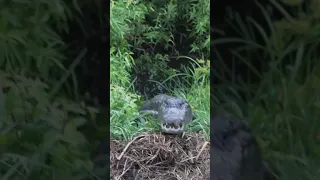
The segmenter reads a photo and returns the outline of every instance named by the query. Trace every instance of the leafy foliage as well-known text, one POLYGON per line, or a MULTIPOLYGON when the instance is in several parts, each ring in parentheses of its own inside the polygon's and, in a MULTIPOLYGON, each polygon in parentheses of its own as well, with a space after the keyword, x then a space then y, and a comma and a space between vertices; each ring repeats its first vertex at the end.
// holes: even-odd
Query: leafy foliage
MULTIPOLYGON (((129 34, 128 41, 130 44, 131 49, 134 53, 135 61, 134 69, 136 74, 144 73, 149 75, 142 75, 150 81, 164 81, 167 77, 176 75, 178 73, 177 69, 170 67, 168 62, 178 63, 174 59, 181 55, 186 56, 194 55, 198 57, 204 56, 204 58, 208 58, 210 49, 209 22, 209 13, 210 1, 205 0, 199 1, 188 0, 178 1, 163 1, 152 1, 145 3, 144 16, 146 16, 136 23, 132 24, 133 33, 129 34)), ((153 86, 146 91, 153 91, 153 86)), ((139 4, 140 0, 136 3, 139 4)))
POLYGON ((65 71, 63 64, 64 56, 60 53, 66 45, 52 27, 51 29, 51 24, 59 24, 59 28, 63 29, 67 28, 67 21, 71 15, 70 8, 62 1, 54 1, 50 3, 35 1, 14 1, 8 4, 2 1, 1 5, 0 34, 1 34, 0 43, 2 51, 0 61, 0 67, 8 71, 27 71, 28 75, 38 76, 47 81, 51 73, 59 73, 65 71))
MULTIPOLYGON (((94 132, 87 133, 99 113, 98 107, 90 107, 83 101, 77 101, 67 96, 63 88, 67 83, 67 79, 72 75, 74 83, 78 83, 75 76, 75 68, 83 57, 84 53, 80 53, 78 58, 69 60, 64 52, 68 49, 68 42, 64 42, 61 33, 68 33, 70 20, 78 19, 85 3, 80 4, 76 1, 53 1, 49 2, 39 1, 20 1, 1 1, 0 14, 0 44, 2 52, 0 58, 0 180, 11 179, 17 180, 24 179, 99 179, 95 169, 92 157, 97 141, 97 134, 101 133, 99 129, 92 128, 94 132), (71 67, 64 67, 70 63, 71 67)), ((75 85, 72 91, 78 91, 75 85)))
POLYGON ((110 88, 110 108, 110 133, 112 139, 130 139, 138 133, 145 131, 155 131, 159 130, 159 124, 155 121, 147 121, 145 125, 137 124, 135 120, 139 118, 139 109, 141 105, 141 94, 145 92, 151 96, 155 87, 164 89, 169 93, 178 95, 191 101, 194 95, 193 91, 196 90, 202 96, 193 100, 195 107, 198 107, 197 113, 199 116, 198 124, 192 125, 190 130, 197 131, 202 131, 208 135, 209 129, 209 84, 209 70, 208 61, 202 60, 209 57, 209 1, 191 1, 187 0, 183 1, 138 1, 110 1, 110 25, 111 29, 110 36, 110 42, 111 46, 110 53, 110 88), (179 69, 174 69, 168 66, 174 54, 178 60, 188 60, 197 65, 185 66, 179 69), (192 59, 192 58, 180 56, 180 53, 188 57, 192 52, 199 58, 192 59), (139 74, 143 74, 147 80, 146 82, 142 81, 139 74), (198 47, 192 51, 191 42, 198 47), (188 44, 181 41, 187 38, 188 44), (181 28, 186 30, 181 31, 181 28))
POLYGON ((23 75, 14 75, 3 72, 0 72, 0 81, 2 86, 8 89, 7 93, 2 93, 1 104, 3 104, 1 112, 3 112, 0 125, 1 129, 1 163, 0 174, 3 179, 18 179, 25 178, 50 179, 54 177, 68 178, 73 179, 77 173, 77 179, 81 179, 93 176, 89 173, 93 170, 93 166, 88 148, 90 145, 85 136, 77 128, 83 126, 87 121, 86 117, 89 111, 83 104, 78 104, 69 100, 63 99, 50 100, 47 92, 49 87, 38 79, 34 79, 27 78, 23 75))

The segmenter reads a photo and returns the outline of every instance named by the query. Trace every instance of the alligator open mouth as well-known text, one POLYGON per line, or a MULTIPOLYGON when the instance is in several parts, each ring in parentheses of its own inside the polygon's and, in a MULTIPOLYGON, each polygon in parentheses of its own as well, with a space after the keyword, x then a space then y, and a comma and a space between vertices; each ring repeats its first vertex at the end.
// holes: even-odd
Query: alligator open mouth
POLYGON ((178 134, 183 132, 184 130, 184 124, 182 123, 163 123, 162 122, 161 127, 163 131, 163 132, 173 134, 178 134))

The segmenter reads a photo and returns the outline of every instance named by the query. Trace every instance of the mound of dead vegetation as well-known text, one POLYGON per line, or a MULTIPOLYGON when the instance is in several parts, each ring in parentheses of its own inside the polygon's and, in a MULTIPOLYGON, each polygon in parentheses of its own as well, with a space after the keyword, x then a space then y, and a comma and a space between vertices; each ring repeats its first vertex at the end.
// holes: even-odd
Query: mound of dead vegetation
POLYGON ((206 141, 202 134, 185 134, 183 137, 179 136, 166 135, 159 133, 155 134, 143 134, 134 138, 132 141, 118 141, 114 140, 110 142, 110 175, 112 180, 145 180, 149 179, 160 180, 210 180, 210 146, 208 141, 206 141))

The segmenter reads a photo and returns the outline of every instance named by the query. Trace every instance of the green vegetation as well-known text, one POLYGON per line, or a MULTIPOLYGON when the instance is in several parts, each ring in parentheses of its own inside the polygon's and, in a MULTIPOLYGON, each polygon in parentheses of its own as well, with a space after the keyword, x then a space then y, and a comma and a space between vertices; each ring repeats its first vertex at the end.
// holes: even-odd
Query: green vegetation
MULTIPOLYGON (((221 111, 229 113, 238 118, 247 119, 262 148, 266 160, 272 163, 275 169, 277 179, 282 180, 296 179, 303 180, 312 180, 319 179, 320 175, 320 141, 319 137, 320 127, 319 115, 320 93, 320 80, 319 57, 319 30, 318 25, 320 8, 319 1, 311 0, 307 8, 308 12, 302 12, 302 1, 284 1, 289 5, 295 8, 297 11, 291 15, 279 4, 273 0, 269 0, 282 14, 284 18, 278 21, 272 21, 267 15, 267 11, 262 5, 257 3, 261 10, 265 15, 267 21, 272 34, 268 36, 266 31, 261 27, 260 22, 255 22, 252 18, 242 19, 236 14, 233 14, 237 22, 235 26, 242 38, 230 38, 218 39, 212 43, 236 42, 240 42, 244 44, 234 54, 236 60, 247 63, 254 75, 262 79, 259 84, 248 83, 250 80, 244 80, 244 83, 234 82, 228 82, 224 80, 228 85, 214 89, 215 107, 219 107, 221 111), (260 61, 266 65, 264 72, 260 72, 251 65, 256 61, 260 61), (254 28, 263 39, 263 43, 258 43, 257 34, 252 34, 254 28), (257 56, 253 54, 259 50, 263 56, 257 56), (245 95, 247 101, 244 101, 240 94, 245 95), (262 62, 267 59, 270 61, 262 62)), ((234 70, 230 70, 231 76, 234 70)))
POLYGON ((196 119, 190 126, 189 131, 195 131, 205 133, 209 139, 209 114, 210 102, 209 95, 210 91, 209 78, 209 73, 210 65, 208 60, 210 47, 209 24, 209 0, 199 0, 201 1, 187 0, 176 1, 174 0, 155 1, 111 1, 110 4, 110 42, 111 46, 110 55, 110 87, 110 111, 111 115, 110 120, 110 129, 111 139, 130 139, 139 133, 149 131, 160 131, 157 121, 150 120, 143 126, 137 126, 135 121, 139 116, 139 110, 143 101, 143 92, 138 92, 139 87, 142 86, 146 93, 152 94, 160 86, 166 93, 185 98, 189 101, 196 115, 196 119), (170 56, 175 56, 176 62, 182 59, 189 59, 193 62, 188 66, 184 66, 179 69, 174 69, 168 66, 170 56), (148 81, 140 83, 136 75, 145 71, 149 74, 148 81), (182 42, 182 39, 189 39, 188 43, 182 42), (190 54, 194 55, 198 58, 190 58, 190 54))
MULTIPOLYGON (((68 43, 63 40, 62 34, 69 34, 69 23, 76 19, 81 26, 85 18, 85 11, 97 12, 101 5, 100 3, 69 1, 20 1, 0 2, 0 44, 1 48, 0 63, 0 180, 30 180, 35 179, 40 180, 63 179, 77 180, 100 179, 98 174, 94 172, 92 157, 97 142, 91 140, 98 140, 99 130, 92 128, 93 121, 97 116, 99 107, 90 107, 77 87, 83 82, 75 74, 75 69, 80 63, 87 51, 77 52, 78 57, 70 57, 68 52, 73 50, 68 43), (91 133, 84 133, 91 129, 91 133)), ((107 20, 102 22, 106 24, 107 20)))

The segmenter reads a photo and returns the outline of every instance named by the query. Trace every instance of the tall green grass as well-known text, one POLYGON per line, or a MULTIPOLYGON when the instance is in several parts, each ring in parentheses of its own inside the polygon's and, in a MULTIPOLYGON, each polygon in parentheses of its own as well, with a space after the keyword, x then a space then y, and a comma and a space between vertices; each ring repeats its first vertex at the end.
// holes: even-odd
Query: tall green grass
POLYGON ((138 107, 136 103, 140 97, 135 93, 131 87, 130 78, 130 69, 133 64, 132 54, 129 49, 129 45, 124 38, 130 30, 130 25, 133 20, 140 21, 138 20, 144 18, 144 14, 141 14, 139 10, 142 6, 128 4, 127 9, 125 2, 110 1, 110 26, 111 24, 110 37, 111 46, 110 53, 110 131, 111 139, 130 139, 133 132, 137 132, 133 124, 135 119, 138 114, 138 107))

